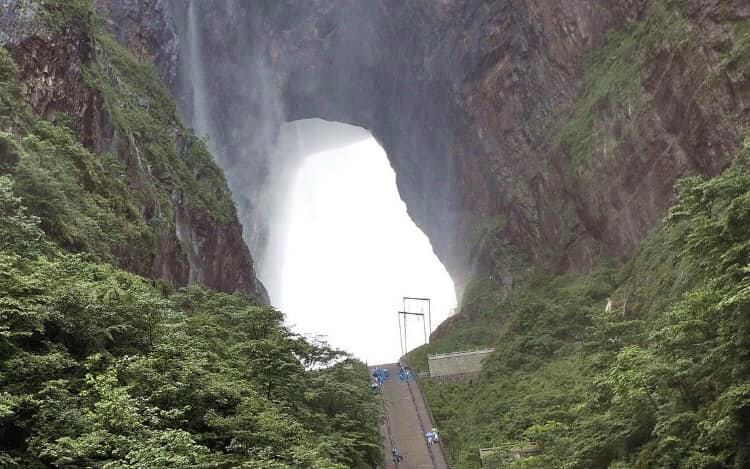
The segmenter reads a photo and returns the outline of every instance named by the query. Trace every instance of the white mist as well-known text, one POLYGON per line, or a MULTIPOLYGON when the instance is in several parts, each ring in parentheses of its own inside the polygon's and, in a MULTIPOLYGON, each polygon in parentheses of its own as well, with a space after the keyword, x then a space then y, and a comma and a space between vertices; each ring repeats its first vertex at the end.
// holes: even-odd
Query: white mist
MULTIPOLYGON (((272 303, 284 312, 290 325, 299 333, 324 336, 332 346, 344 349, 371 363, 391 362, 400 357, 399 330, 396 312, 402 309, 402 296, 431 297, 433 327, 446 318, 456 302, 453 282, 434 253, 428 239, 410 218, 397 190, 395 175, 382 148, 368 132, 360 128, 317 120, 305 120, 289 124, 282 129, 271 185, 275 198, 271 211, 270 240, 259 270, 260 277, 268 289, 272 303)), ((424 343, 423 324, 419 318, 412 316, 407 321, 407 345, 410 349, 424 343)), ((426 307, 412 302, 407 310, 427 313, 426 307)))

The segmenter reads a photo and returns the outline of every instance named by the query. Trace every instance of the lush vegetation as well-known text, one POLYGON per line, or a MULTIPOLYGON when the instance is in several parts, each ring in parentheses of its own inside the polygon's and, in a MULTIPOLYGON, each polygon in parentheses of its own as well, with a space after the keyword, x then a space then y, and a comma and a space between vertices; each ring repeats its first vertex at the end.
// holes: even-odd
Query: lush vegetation
POLYGON ((2 467, 301 467, 337 468, 368 467, 380 457, 376 430, 377 408, 370 396, 366 367, 321 344, 311 343, 289 332, 282 324, 282 314, 270 308, 256 306, 248 296, 215 293, 197 286, 166 294, 142 278, 63 252, 45 240, 38 218, 30 215, 12 189, 12 178, 0 177, 0 457, 2 467))
POLYGON ((88 1, 44 1, 46 18, 53 29, 70 33, 70 22, 80 21, 97 54, 82 73, 87 86, 101 97, 112 125, 118 154, 96 154, 79 143, 68 116, 59 113, 52 122, 40 119, 23 103, 17 68, 6 49, 0 48, 0 213, 0 467, 132 467, 371 468, 382 459, 377 432, 378 409, 370 393, 366 366, 333 349, 292 334, 284 325, 281 313, 244 295, 219 293, 197 286, 180 288, 120 270, 118 266, 145 273, 160 245, 156 239, 175 230, 169 197, 178 191, 185 205, 204 212, 217 225, 230 219, 234 209, 223 178, 201 142, 176 123, 173 103, 150 67, 139 62, 107 36, 97 32, 88 1))
MULTIPOLYGON (((243 295, 218 293, 196 286, 180 289, 117 269, 147 273, 163 237, 175 233, 172 196, 222 225, 234 211, 226 184, 202 142, 176 122, 174 104, 150 65, 140 62, 98 28, 87 0, 43 1, 49 28, 68 34, 72 23, 79 24, 94 53, 81 72, 86 86, 100 97, 110 125, 113 154, 96 154, 79 143, 67 117, 59 114, 52 122, 36 118, 21 99, 18 71, 7 52, 0 48, 0 279, 0 467, 145 467, 370 468, 382 459, 376 429, 377 409, 369 393, 365 366, 328 347, 299 338, 284 327, 280 313, 243 295)), ((468 284, 461 315, 442 328, 435 343, 412 354, 411 363, 423 370, 427 353, 488 346, 497 348, 480 375, 470 382, 447 384, 423 383, 449 457, 457 469, 480 467, 478 447, 510 448, 534 441, 544 445, 540 455, 499 466, 549 468, 750 467, 750 151, 750 139, 733 167, 710 181, 690 177, 680 184, 678 204, 625 266, 603 264, 593 273, 552 277, 525 269, 511 288, 495 277, 477 277, 468 284)), ((697 50, 700 46, 677 2, 653 2, 644 20, 610 36, 605 47, 588 57, 585 92, 558 131, 576 172, 592 163, 593 147, 614 155, 615 146, 602 115, 627 113, 634 124, 652 103, 639 91, 644 64, 666 48, 697 50)), ((524 261, 520 253, 497 236, 506 223, 498 217, 478 220, 471 236, 479 258, 513 259, 516 274, 524 261)), ((750 72, 750 28, 740 21, 719 67, 736 81, 750 72)))
MULTIPOLYGON (((480 222, 472 243, 482 259, 490 259, 489 275, 476 277, 467 285, 460 314, 441 327, 431 345, 413 352, 410 361, 421 370, 427 367, 427 354, 492 346, 497 351, 488 358, 481 374, 469 382, 445 384, 423 383, 451 462, 457 469, 480 468, 479 448, 499 447, 497 467, 555 468, 697 468, 750 467, 750 370, 748 363, 750 332, 750 139, 748 135, 733 166, 709 181, 690 176, 679 183, 677 204, 624 265, 603 260, 593 273, 553 276, 531 266, 500 233, 503 223, 480 222), (544 446, 540 455, 514 462, 502 461, 510 449, 538 441, 544 446), (497 264, 514 273, 512 286, 501 279, 497 264)), ((643 86, 650 75, 666 73, 674 62, 682 66, 679 73, 702 83, 690 96, 699 102, 709 102, 723 92, 725 80, 744 84, 750 70, 750 31, 747 20, 716 18, 724 32, 723 42, 712 42, 716 55, 703 55, 707 40, 685 2, 667 0, 648 2, 641 18, 623 30, 610 33, 603 47, 588 54, 583 91, 556 130, 559 144, 570 158, 569 170, 579 184, 596 185, 604 158, 641 158, 646 153, 618 145, 643 140, 643 127, 657 103, 643 86)))
POLYGON ((591 183, 597 168, 606 165, 606 160, 619 158, 642 158, 641 153, 626 145, 641 141, 648 131, 640 126, 643 122, 648 122, 659 104, 653 94, 645 91, 644 86, 653 88, 661 75, 668 76, 674 72, 686 77, 685 83, 695 81, 691 94, 686 97, 708 105, 724 92, 727 78, 733 83, 740 83, 750 74, 750 39, 748 22, 721 18, 717 19, 728 31, 723 44, 708 36, 703 19, 691 18, 689 4, 681 0, 657 0, 647 2, 642 18, 619 31, 610 31, 603 46, 593 50, 586 56, 583 94, 574 100, 566 116, 561 119, 555 118, 557 141, 570 160, 569 172, 591 183), (701 54, 706 47, 716 49, 716 56, 701 54))
POLYGON ((90 86, 103 95, 107 112, 118 136, 128 142, 127 151, 133 162, 142 159, 149 165, 149 171, 152 177, 142 191, 157 205, 152 218, 169 219, 169 213, 158 213, 169 206, 170 189, 177 187, 183 190, 184 204, 209 213, 217 219, 217 223, 227 222, 227 214, 234 212, 231 196, 223 176, 208 152, 205 145, 190 132, 177 124, 175 116, 175 105, 168 91, 159 80, 152 64, 136 60, 131 53, 105 33, 96 33, 97 56, 86 71, 86 78, 90 86))
POLYGON ((170 244, 177 245, 172 254, 175 270, 188 270, 188 254, 176 239, 175 212, 177 207, 194 218, 221 229, 235 222, 235 208, 224 177, 214 162, 204 142, 178 122, 174 103, 152 64, 139 60, 102 30, 88 0, 44 0, 38 12, 40 37, 79 43, 82 63, 73 65, 70 79, 80 80, 80 87, 69 87, 81 96, 67 96, 72 101, 86 101, 91 116, 56 114, 51 122, 36 119, 22 100, 17 68, 6 50, 0 50, 0 125, 0 148, 7 148, 9 161, 0 156, 0 168, 14 166, 15 190, 32 213, 40 217, 43 231, 66 250, 90 254, 98 261, 107 262, 148 277, 156 276, 156 261, 170 244), (93 148, 103 148, 103 154, 96 154, 93 148))
MULTIPOLYGON (((566 276, 528 282, 508 296, 493 295, 489 284, 469 291, 468 302, 481 302, 461 323, 443 333, 430 350, 448 350, 468 340, 480 345, 494 345, 497 350, 486 363, 481 375, 468 383, 448 384, 426 383, 426 392, 456 468, 479 468, 478 448, 517 445, 536 440, 544 445, 543 454, 507 465, 511 467, 631 468, 672 467, 718 468, 750 466, 750 346, 750 137, 736 163, 722 175, 707 181, 694 177, 680 182, 678 203, 629 263, 621 268, 603 268, 594 274, 566 276), (611 311, 604 311, 608 298, 613 299, 611 311), (488 341, 487 329, 495 332, 488 341)), ((424 349, 412 357, 419 367, 425 367, 424 349)))

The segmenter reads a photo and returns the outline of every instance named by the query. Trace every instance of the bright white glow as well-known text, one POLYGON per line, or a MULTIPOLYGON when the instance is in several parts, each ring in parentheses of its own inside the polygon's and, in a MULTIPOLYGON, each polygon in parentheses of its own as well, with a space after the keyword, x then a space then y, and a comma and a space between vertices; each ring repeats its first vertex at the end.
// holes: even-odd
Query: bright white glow
MULTIPOLYGON (((402 309, 402 296, 431 297, 433 327, 446 318, 456 302, 453 282, 434 253, 427 238, 408 216, 405 205, 398 195, 394 173, 382 148, 367 131, 349 126, 314 120, 308 127, 303 120, 296 122, 292 132, 282 132, 282 140, 293 134, 294 146, 302 144, 302 153, 295 170, 279 172, 278 178, 287 189, 279 188, 280 198, 271 227, 271 240, 260 271, 261 278, 267 286, 273 304, 286 314, 288 323, 299 333, 325 336, 331 345, 344 349, 371 363, 393 362, 400 356, 399 331, 396 312, 402 309), (345 145, 321 150, 319 144, 304 145, 305 140, 321 141, 320 133, 306 140, 304 132, 319 129, 322 124, 327 133, 339 131, 345 145), (319 152, 305 155, 305 146, 319 152)), ((424 343, 423 324, 416 316, 407 320, 407 347, 411 349, 424 343)), ((406 306, 409 311, 427 313, 426 305, 411 303, 406 306)))

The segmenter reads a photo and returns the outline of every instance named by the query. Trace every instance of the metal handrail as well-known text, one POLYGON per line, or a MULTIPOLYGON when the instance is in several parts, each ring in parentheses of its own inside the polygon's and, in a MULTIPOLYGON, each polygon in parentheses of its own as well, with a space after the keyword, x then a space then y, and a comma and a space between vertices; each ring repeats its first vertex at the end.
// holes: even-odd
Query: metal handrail
MULTIPOLYGON (((386 427, 386 431, 388 434, 388 438, 391 448, 395 448, 395 441, 394 441, 387 410, 386 405, 386 401, 383 392, 381 388, 380 394, 385 422, 386 427)), ((388 450, 386 450, 384 453, 384 462, 387 467, 388 450)), ((398 460, 394 462, 396 467, 400 466, 398 460)))
MULTIPOLYGON (((427 411, 430 422, 434 425, 436 424, 436 420, 429 406, 425 395, 421 387, 417 383, 417 388, 427 411)), ((425 428, 419 412, 419 407, 417 404, 409 382, 407 380, 407 385, 415 407, 420 425, 424 434, 425 428)), ((438 442, 438 446, 446 466, 450 469, 450 464, 444 450, 442 443, 438 442)), ((434 455, 432 451, 432 447, 428 445, 428 450, 434 466, 436 466, 434 455)), ((408 360, 405 356, 400 359, 403 363, 411 368, 408 360)))
MULTIPOLYGON (((421 414, 419 410, 419 406, 414 395, 413 391, 411 387, 411 384, 408 380, 406 383, 419 421, 423 437, 426 432, 426 430, 421 414)), ((432 450, 432 446, 428 444, 425 439, 425 444, 428 450, 428 452, 432 461, 433 467, 436 467, 436 462, 435 457, 432 450)))

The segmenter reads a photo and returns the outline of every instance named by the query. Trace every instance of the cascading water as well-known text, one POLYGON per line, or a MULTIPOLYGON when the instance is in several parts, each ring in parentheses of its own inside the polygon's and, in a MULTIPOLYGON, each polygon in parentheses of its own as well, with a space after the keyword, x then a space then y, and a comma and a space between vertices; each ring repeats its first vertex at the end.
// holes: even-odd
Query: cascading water
POLYGON ((269 168, 274 163, 268 159, 283 119, 283 110, 278 93, 262 53, 256 47, 263 49, 261 44, 247 44, 232 62, 207 70, 212 50, 205 50, 204 35, 210 33, 205 18, 216 15, 242 22, 245 28, 253 29, 252 22, 257 20, 247 12, 248 6, 235 1, 209 2, 190 0, 186 9, 181 0, 167 0, 174 14, 180 18, 176 25, 182 39, 180 69, 177 86, 181 113, 199 136, 207 138, 208 147, 225 174, 238 210, 238 216, 244 227, 244 238, 257 264, 263 261, 259 258, 265 247, 269 204, 266 176, 271 172, 269 168), (226 109, 226 100, 244 112, 240 119, 226 109), (221 84, 210 80, 218 74, 223 78, 221 84))
MULTIPOLYGON (((228 17, 226 36, 240 38, 246 29, 260 30, 251 8, 234 2, 203 2, 192 0, 186 5, 174 0, 173 10, 183 12, 178 26, 182 38, 180 91, 182 111, 198 135, 208 138, 208 146, 225 174, 236 203, 247 243, 255 260, 259 278, 268 288, 273 305, 281 309, 298 332, 327 336, 331 343, 370 361, 396 361, 400 351, 397 315, 403 295, 433 297, 433 327, 440 323, 455 304, 455 290, 450 278, 433 252, 428 239, 409 218, 396 186, 394 173, 385 154, 366 129, 312 119, 285 125, 279 78, 273 73, 263 41, 250 42, 232 61, 214 62, 202 39, 212 33, 210 19, 218 15, 228 17), (348 156, 332 150, 347 146, 348 156), (222 77, 220 84, 211 79, 212 75, 222 77)), ((409 317, 407 345, 411 348, 423 343, 423 324, 409 317)), ((412 203, 423 203, 412 195, 412 203)), ((402 185, 401 190, 414 190, 402 185)))
POLYGON ((197 20, 196 6, 197 0, 191 0, 188 6, 188 32, 187 37, 188 41, 190 76, 193 84, 192 95, 192 125, 196 134, 201 137, 207 137, 210 133, 210 121, 208 115, 208 104, 205 97, 206 89, 205 78, 201 66, 202 61, 201 42, 201 35, 197 20))

